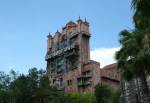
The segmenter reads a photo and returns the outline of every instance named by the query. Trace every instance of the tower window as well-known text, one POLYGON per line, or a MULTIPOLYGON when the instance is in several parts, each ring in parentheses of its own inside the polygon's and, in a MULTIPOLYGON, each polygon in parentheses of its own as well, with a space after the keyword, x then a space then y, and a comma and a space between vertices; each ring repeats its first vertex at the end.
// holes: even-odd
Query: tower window
POLYGON ((68 86, 72 85, 72 80, 67 80, 67 82, 68 86))

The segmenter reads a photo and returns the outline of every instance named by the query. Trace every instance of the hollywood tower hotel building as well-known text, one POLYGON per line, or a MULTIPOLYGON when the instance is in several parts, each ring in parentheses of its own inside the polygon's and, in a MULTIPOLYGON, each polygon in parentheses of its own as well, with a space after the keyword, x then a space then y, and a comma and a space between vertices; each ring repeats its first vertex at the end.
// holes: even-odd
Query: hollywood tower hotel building
POLYGON ((84 21, 79 18, 76 23, 71 21, 69 22, 63 27, 61 32, 57 31, 53 36, 49 34, 48 36, 47 47, 47 53, 45 58, 47 62, 47 71, 49 76, 50 82, 50 86, 55 87, 59 90, 63 90, 66 92, 80 92, 89 91, 93 92, 94 90, 95 85, 99 83, 100 79, 100 65, 97 61, 90 60, 90 54, 89 39, 91 35, 89 31, 89 24, 85 19, 84 21))

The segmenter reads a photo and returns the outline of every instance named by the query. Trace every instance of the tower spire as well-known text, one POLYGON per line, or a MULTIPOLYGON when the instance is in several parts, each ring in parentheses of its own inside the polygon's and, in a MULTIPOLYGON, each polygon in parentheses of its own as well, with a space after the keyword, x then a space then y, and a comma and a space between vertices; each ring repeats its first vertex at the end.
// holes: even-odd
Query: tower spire
POLYGON ((80 18, 80 15, 77 21, 79 23, 83 22, 82 21, 80 18))
POLYGON ((88 26, 89 25, 89 21, 88 23, 86 17, 84 20, 84 24, 85 22, 88 26))
POLYGON ((49 32, 47 36, 48 37, 52 37, 51 33, 49 32))

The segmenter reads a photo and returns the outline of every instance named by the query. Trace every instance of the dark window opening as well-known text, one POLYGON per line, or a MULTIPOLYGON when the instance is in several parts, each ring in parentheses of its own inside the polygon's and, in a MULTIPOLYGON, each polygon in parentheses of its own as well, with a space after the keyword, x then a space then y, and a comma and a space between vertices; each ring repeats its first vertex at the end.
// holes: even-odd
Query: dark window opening
POLYGON ((67 82, 68 86, 72 85, 72 80, 67 80, 67 82))

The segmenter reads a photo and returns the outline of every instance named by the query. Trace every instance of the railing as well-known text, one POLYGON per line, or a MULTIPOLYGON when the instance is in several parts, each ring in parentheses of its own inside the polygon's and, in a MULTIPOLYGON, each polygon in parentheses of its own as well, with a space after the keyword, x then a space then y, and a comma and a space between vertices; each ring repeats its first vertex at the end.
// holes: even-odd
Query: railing
POLYGON ((78 81, 78 86, 85 86, 93 84, 91 83, 93 82, 89 80, 83 81, 82 79, 78 81))
POLYGON ((92 82, 90 78, 92 77, 92 72, 90 71, 85 71, 87 72, 83 72, 83 74, 79 77, 77 81, 78 81, 78 86, 86 86, 91 84, 92 82))
POLYGON ((88 78, 92 77, 92 73, 87 74, 83 75, 84 78, 88 78))

